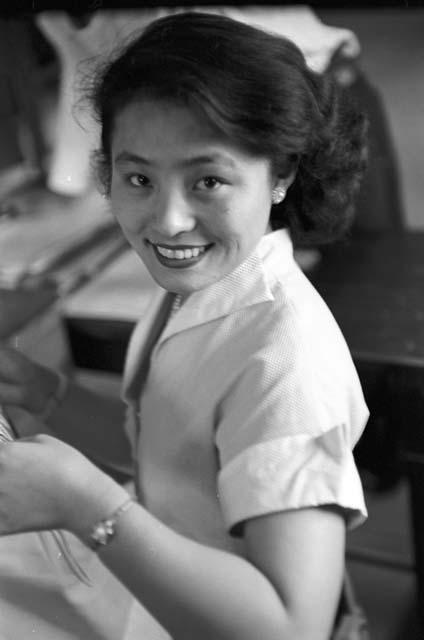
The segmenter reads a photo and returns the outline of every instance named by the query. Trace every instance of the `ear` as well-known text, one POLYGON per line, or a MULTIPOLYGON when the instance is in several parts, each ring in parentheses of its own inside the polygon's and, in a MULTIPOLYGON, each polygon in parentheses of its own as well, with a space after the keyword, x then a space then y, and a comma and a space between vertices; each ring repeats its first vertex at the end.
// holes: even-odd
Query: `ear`
POLYGON ((292 171, 288 176, 284 177, 277 177, 274 182, 273 189, 277 189, 279 188, 284 190, 285 192, 290 187, 294 180, 296 176, 296 171, 292 171))
POLYGON ((271 205, 278 205, 285 199, 288 189, 292 183, 295 177, 295 172, 292 172, 290 175, 283 178, 279 177, 275 179, 271 194, 271 205))

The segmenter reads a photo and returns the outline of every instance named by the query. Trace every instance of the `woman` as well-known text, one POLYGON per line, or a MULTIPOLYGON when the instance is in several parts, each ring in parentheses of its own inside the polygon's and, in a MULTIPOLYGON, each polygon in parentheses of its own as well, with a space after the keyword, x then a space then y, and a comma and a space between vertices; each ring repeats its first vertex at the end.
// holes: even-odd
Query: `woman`
MULTIPOLYGON (((137 503, 128 499, 128 492, 68 443, 92 454, 109 446, 115 464, 124 465, 128 442, 116 426, 119 417, 93 400, 87 415, 65 417, 65 408, 88 394, 71 386, 51 415, 51 430, 69 444, 48 436, 37 436, 0 447, 0 531, 4 534, 42 530, 67 530, 98 553, 102 563, 158 622, 145 637, 255 639, 327 639, 332 631, 343 578, 345 531, 367 515, 352 450, 369 416, 348 348, 330 312, 294 261, 292 239, 299 245, 327 242, 341 234, 351 221, 353 199, 364 164, 364 118, 341 101, 331 81, 308 70, 301 52, 290 42, 221 16, 189 12, 157 20, 104 69, 91 94, 102 129, 99 172, 118 224, 161 288, 148 313, 134 332, 127 359, 123 393, 128 407, 126 429, 136 463, 137 503), (99 417, 116 427, 106 435, 98 429, 99 417)), ((54 373, 32 366, 10 350, 3 353, 1 401, 41 412, 54 388, 54 373)), ((134 637, 141 634, 142 607, 137 608, 131 621, 134 637)))

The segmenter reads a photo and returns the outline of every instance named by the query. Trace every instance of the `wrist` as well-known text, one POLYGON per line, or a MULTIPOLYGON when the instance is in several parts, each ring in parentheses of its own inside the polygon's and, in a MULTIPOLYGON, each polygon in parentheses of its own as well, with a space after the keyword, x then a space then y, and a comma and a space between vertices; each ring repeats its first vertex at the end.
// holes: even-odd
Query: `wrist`
POLYGON ((74 504, 79 505, 77 509, 73 510, 71 524, 68 528, 75 535, 88 546, 92 548, 96 546, 91 537, 94 529, 99 523, 110 519, 113 515, 122 505, 130 500, 131 496, 128 491, 114 481, 104 473, 99 471, 99 479, 94 483, 87 483, 84 495, 81 500, 75 500, 74 504), (87 486, 90 493, 87 495, 87 486))
POLYGON ((129 495, 123 502, 106 517, 96 522, 92 527, 88 538, 86 542, 91 549, 96 552, 110 543, 114 539, 118 532, 121 518, 135 503, 135 499, 129 495))

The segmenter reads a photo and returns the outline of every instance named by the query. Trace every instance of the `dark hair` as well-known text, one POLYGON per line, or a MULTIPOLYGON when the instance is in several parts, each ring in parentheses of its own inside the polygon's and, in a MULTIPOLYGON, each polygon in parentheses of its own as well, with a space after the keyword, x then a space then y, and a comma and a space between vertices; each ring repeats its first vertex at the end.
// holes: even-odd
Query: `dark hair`
POLYGON ((101 125, 101 147, 97 156, 100 176, 107 192, 111 183, 110 142, 116 114, 131 101, 142 96, 184 101, 199 106, 215 125, 230 139, 251 154, 270 159, 279 176, 286 176, 296 169, 296 177, 282 204, 271 207, 271 224, 273 228, 289 227, 296 245, 323 244, 339 236, 349 227, 353 217, 354 199, 366 161, 366 120, 360 111, 352 107, 329 75, 315 73, 307 67, 303 54, 291 41, 221 15, 189 11, 157 19, 130 41, 96 78, 91 93, 95 114, 101 125))

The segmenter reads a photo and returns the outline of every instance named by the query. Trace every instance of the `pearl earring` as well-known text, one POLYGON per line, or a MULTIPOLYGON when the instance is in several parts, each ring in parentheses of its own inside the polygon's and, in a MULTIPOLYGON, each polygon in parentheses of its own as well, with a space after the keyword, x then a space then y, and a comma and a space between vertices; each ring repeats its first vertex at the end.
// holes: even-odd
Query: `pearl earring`
POLYGON ((284 199, 286 195, 286 189, 283 187, 278 187, 272 190, 272 204, 275 205, 281 203, 284 199))

